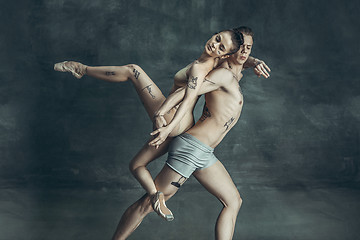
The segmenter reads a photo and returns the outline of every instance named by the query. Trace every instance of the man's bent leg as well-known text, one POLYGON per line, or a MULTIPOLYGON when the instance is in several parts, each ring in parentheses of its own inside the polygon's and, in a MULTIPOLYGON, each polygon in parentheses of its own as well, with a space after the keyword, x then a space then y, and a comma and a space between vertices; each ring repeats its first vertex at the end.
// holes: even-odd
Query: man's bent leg
POLYGON ((229 174, 220 161, 218 161, 210 167, 204 169, 198 170, 193 173, 194 176, 207 190, 221 201, 224 206, 218 217, 216 224, 215 231, 216 240, 227 240, 232 239, 234 231, 237 216, 239 210, 241 206, 242 200, 238 191, 229 174))
POLYGON ((148 194, 145 194, 145 195, 128 208, 122 216, 112 239, 115 240, 119 240, 126 239, 140 224, 146 215, 153 211, 152 206, 151 208, 150 198, 148 194))

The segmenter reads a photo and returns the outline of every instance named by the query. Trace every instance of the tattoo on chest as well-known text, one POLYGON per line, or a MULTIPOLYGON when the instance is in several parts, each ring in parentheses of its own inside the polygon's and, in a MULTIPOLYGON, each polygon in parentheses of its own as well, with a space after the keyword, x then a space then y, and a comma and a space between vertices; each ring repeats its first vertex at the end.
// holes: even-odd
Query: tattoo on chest
POLYGON ((155 95, 152 94, 151 84, 152 85, 151 83, 150 85, 149 85, 142 89, 142 91, 146 89, 147 89, 148 92, 152 98, 153 99, 155 99, 155 95))
POLYGON ((233 122, 234 122, 235 118, 233 117, 231 117, 231 119, 227 121, 224 125, 224 126, 226 129, 224 130, 228 130, 228 129, 233 122))
POLYGON ((207 118, 212 116, 211 115, 211 114, 209 110, 206 105, 205 103, 203 110, 203 113, 200 119, 198 120, 203 121, 207 118))
POLYGON ((115 72, 111 72, 107 71, 106 73, 105 71, 105 75, 109 76, 112 75, 116 75, 115 72))
POLYGON ((138 80, 138 78, 140 74, 140 72, 135 69, 133 69, 134 75, 137 80, 138 80))
POLYGON ((193 77, 192 75, 191 80, 190 78, 187 84, 188 88, 193 89, 195 89, 197 85, 197 83, 198 77, 193 77))

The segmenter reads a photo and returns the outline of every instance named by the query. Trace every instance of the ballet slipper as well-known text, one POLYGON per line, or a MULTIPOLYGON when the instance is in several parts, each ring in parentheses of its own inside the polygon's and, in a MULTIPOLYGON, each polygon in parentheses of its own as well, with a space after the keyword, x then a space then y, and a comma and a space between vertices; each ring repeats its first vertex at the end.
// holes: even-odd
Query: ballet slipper
POLYGON ((77 72, 74 65, 70 62, 66 61, 58 63, 57 62, 54 66, 54 70, 56 71, 65 72, 71 72, 73 76, 74 76, 79 79, 82 78, 85 73, 85 71, 83 71, 80 73, 77 72), (66 64, 67 63, 69 64, 66 64))
POLYGON ((161 217, 167 221, 171 221, 175 218, 174 217, 171 211, 166 207, 164 196, 162 192, 156 192, 155 195, 152 196, 152 205, 155 212, 161 217))

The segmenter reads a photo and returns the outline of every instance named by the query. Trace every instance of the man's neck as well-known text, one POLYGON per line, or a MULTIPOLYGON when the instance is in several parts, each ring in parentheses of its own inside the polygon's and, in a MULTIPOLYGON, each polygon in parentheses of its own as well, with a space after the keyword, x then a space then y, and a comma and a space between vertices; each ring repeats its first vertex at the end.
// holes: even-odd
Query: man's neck
POLYGON ((239 63, 236 58, 235 58, 231 56, 223 63, 227 68, 228 65, 228 68, 233 74, 239 78, 240 75, 242 70, 243 70, 243 64, 239 63))

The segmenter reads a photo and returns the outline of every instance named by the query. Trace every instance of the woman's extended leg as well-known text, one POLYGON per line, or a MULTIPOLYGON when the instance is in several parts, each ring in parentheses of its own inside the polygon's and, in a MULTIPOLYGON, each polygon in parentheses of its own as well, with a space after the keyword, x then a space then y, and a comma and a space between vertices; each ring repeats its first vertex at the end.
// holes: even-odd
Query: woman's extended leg
MULTIPOLYGON (((146 215, 153 211, 151 204, 151 199, 148 194, 146 194, 127 209, 123 215, 119 223, 112 239, 115 240, 119 240, 126 239, 140 224, 146 215)), ((165 165, 161 171, 157 176, 155 180, 157 189, 162 192, 163 192, 166 200, 170 199, 177 191, 179 189, 170 183, 174 182, 178 182, 181 186, 186 180, 186 179, 166 165, 165 165)))
POLYGON ((223 208, 219 215, 216 223, 215 232, 216 240, 227 240, 232 239, 234 231, 236 219, 240 208, 242 203, 242 200, 238 191, 229 174, 220 161, 218 161, 210 167, 204 169, 195 171, 193 174, 198 181, 212 194, 220 200, 223 205, 223 208))
POLYGON ((130 80, 133 84, 152 122, 155 113, 160 107, 165 100, 165 97, 157 86, 143 70, 141 67, 135 64, 130 64, 122 66, 103 66, 95 67, 87 66, 81 63, 77 62, 69 61, 64 62, 55 64, 54 69, 58 71, 67 72, 73 73, 73 75, 82 77, 85 74, 92 77, 103 80, 113 82, 122 82, 130 80))

